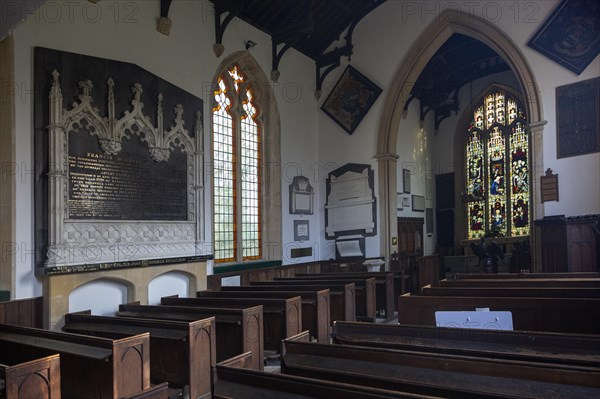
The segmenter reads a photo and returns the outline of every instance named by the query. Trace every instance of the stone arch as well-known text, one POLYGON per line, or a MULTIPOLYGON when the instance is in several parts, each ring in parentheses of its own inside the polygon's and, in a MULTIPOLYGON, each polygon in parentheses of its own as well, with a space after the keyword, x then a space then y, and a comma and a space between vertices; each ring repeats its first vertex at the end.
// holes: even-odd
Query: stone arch
MULTIPOLYGON (((524 102, 534 145, 532 149, 532 161, 540 168, 542 164, 542 132, 544 124, 542 106, 537 83, 532 70, 523 54, 512 40, 501 30, 482 18, 466 13, 445 9, 414 43, 397 71, 386 96, 378 130, 376 159, 378 163, 379 196, 381 200, 380 215, 380 248, 382 255, 389 259, 392 251, 391 238, 397 236, 396 214, 397 162, 396 146, 404 107, 410 95, 412 87, 429 61, 442 45, 455 33, 471 37, 487 45, 503 58, 516 76, 524 96, 524 102)), ((533 218, 541 217, 543 209, 534 196, 533 218)))
MULTIPOLYGON (((269 183, 267 188, 264 184, 262 196, 263 259, 267 260, 282 259, 282 234, 281 230, 282 218, 281 212, 282 208, 281 173, 281 131, 280 116, 272 84, 270 80, 254 57, 247 51, 237 51, 224 58, 216 70, 212 83, 212 88, 216 87, 218 79, 228 66, 235 64, 239 66, 253 83, 257 102, 260 107, 260 115, 265 133, 262 138, 263 161, 262 180, 269 183)), ((212 110, 214 98, 210 96, 209 106, 212 110)), ((212 125, 210 129, 210 141, 212 144, 212 125)), ((208 150, 212 153, 212 147, 208 150)))

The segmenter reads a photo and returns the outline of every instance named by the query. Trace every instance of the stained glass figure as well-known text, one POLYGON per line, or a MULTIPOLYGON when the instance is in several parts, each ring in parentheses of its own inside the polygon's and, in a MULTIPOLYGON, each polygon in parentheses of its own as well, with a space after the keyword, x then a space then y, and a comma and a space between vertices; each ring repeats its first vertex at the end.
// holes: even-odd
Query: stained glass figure
POLYGON ((525 125, 524 113, 515 100, 500 90, 485 96, 483 103, 475 109, 466 137, 465 159, 466 171, 465 187, 468 219, 468 239, 480 238, 485 235, 502 236, 521 236, 530 234, 530 208, 529 143, 525 125))

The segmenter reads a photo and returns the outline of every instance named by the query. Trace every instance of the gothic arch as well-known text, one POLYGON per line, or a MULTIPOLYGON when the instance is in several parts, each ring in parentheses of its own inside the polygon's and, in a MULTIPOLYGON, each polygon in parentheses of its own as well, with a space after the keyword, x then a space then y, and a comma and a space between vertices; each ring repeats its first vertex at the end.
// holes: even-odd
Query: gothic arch
MULTIPOLYGON (((254 88, 257 102, 260 107, 260 116, 265 134, 262 139, 263 162, 262 177, 263 181, 270 183, 263 185, 262 201, 263 251, 263 259, 268 260, 282 259, 282 234, 281 230, 282 218, 281 181, 281 131, 280 116, 271 81, 264 72, 254 57, 247 51, 237 51, 224 58, 217 69, 212 82, 212 88, 216 87, 219 76, 231 65, 237 64, 254 84, 254 88)), ((209 104, 211 111, 214 99, 211 91, 209 104)), ((212 124, 210 124, 210 141, 212 144, 212 124)), ((212 148, 208 149, 212 155, 212 148)))
MULTIPOLYGON (((409 96, 413 85, 429 61, 442 45, 455 33, 468 36, 480 41, 490 47, 505 60, 517 78, 524 96, 524 100, 532 142, 532 162, 540 169, 542 165, 542 132, 544 124, 542 106, 538 86, 533 73, 525 57, 513 41, 502 31, 494 25, 483 19, 468 13, 446 10, 439 15, 414 43, 397 71, 388 91, 386 97, 378 131, 376 158, 378 162, 379 196, 381 200, 380 217, 381 234, 380 243, 381 252, 388 260, 392 250, 391 237, 397 236, 396 216, 397 162, 396 146, 404 107, 409 96)), ((543 211, 534 191, 533 204, 533 219, 541 216, 543 211)), ((533 170, 532 175, 537 176, 538 170, 533 170)))

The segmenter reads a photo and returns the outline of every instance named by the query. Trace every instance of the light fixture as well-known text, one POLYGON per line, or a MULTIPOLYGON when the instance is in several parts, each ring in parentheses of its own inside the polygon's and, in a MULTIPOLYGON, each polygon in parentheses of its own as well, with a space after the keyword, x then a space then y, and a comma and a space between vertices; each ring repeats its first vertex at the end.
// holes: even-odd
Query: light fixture
POLYGON ((245 42, 245 49, 248 50, 256 46, 257 44, 257 43, 251 40, 249 40, 245 42))

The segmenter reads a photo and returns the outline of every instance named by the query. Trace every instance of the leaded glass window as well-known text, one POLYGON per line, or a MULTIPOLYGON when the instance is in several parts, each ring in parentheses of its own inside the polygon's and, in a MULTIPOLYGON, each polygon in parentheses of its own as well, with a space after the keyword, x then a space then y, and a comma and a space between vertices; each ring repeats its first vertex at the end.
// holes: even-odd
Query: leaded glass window
POLYGON ((528 236, 530 227, 529 142, 525 127, 524 113, 516 101, 499 90, 486 96, 482 104, 475 110, 466 135, 465 156, 467 231, 468 238, 473 239, 487 236, 528 236))
POLYGON ((214 227, 214 252, 215 262, 230 262, 257 259, 261 258, 262 239, 261 228, 261 124, 259 118, 259 110, 252 85, 237 65, 233 65, 219 77, 214 95, 213 118, 213 205, 214 227))

